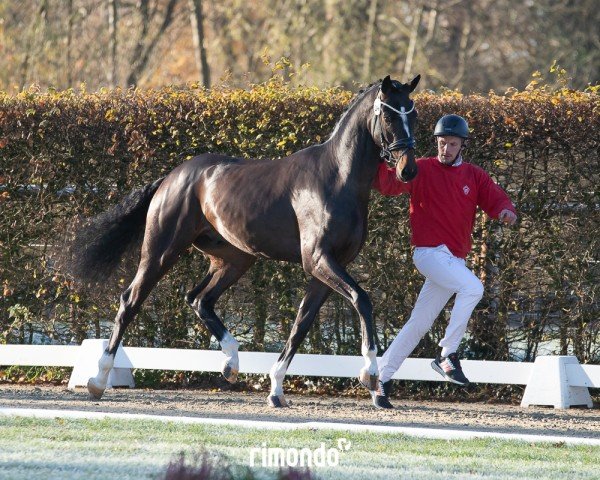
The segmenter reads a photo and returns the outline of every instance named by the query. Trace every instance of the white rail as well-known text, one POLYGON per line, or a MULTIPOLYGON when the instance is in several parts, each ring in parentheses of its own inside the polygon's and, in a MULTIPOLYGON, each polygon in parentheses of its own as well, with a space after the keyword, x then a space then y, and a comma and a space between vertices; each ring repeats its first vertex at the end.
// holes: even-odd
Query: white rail
MULTIPOLYGON (((534 363, 462 360, 462 365, 466 376, 474 383, 486 383, 526 385, 522 405, 551 405, 558 409, 576 405, 593 406, 588 388, 600 388, 600 365, 580 365, 574 356, 539 356, 534 363)), ((74 367, 68 388, 86 385, 88 377, 96 375, 98 360, 107 344, 107 340, 85 340, 81 346, 31 345, 0 345, 0 365, 43 366, 74 367)), ((224 357, 221 351, 160 348, 120 347, 117 353, 113 374, 109 382, 114 386, 133 385, 130 369, 147 369, 220 372, 224 357)), ((363 358, 358 356, 297 354, 287 372, 291 375, 330 377, 355 377, 363 364, 363 358)), ((408 358, 392 378, 399 380, 444 381, 439 375, 431 369, 431 359, 408 358)), ((279 353, 251 352, 240 352, 240 373, 255 374, 267 374, 278 357, 279 353)))

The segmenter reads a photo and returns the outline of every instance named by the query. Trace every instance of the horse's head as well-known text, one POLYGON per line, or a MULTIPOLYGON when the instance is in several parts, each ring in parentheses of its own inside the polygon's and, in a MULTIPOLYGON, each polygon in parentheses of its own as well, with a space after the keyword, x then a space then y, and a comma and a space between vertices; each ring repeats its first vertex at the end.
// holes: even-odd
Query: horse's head
POLYGON ((407 85, 391 79, 389 74, 382 82, 374 100, 373 109, 373 120, 371 124, 371 131, 374 141, 381 149, 381 156, 390 164, 396 167, 400 180, 407 182, 413 179, 417 173, 414 150, 415 142, 413 133, 417 118, 417 112, 413 102, 410 98, 410 94, 414 91, 420 79, 419 74, 407 85))

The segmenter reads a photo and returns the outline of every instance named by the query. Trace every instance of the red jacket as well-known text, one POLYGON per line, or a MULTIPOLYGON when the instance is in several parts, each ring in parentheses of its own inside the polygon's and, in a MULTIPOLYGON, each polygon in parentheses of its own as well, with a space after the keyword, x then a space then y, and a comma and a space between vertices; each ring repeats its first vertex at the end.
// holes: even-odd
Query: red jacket
POLYGON ((388 167, 385 163, 381 164, 373 184, 374 188, 384 195, 399 195, 403 193, 410 193, 410 220, 412 233, 411 244, 418 247, 433 247, 445 244, 456 257, 465 258, 471 248, 471 237, 477 206, 495 220, 503 209, 508 209, 516 213, 514 206, 507 195, 489 176, 484 170, 477 166, 464 162, 456 167, 444 165, 435 157, 417 159, 418 173, 414 180, 408 183, 404 183, 397 179, 395 169, 388 167))

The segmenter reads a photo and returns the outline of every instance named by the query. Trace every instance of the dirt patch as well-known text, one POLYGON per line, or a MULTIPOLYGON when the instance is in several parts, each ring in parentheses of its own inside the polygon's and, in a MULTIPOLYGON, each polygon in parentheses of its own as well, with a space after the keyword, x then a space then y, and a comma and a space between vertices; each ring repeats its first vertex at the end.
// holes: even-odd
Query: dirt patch
POLYGON ((60 409, 216 418, 301 422, 312 421, 371 424, 413 427, 445 428, 545 435, 564 435, 595 438, 600 438, 600 410, 583 408, 560 410, 549 408, 533 407, 525 409, 518 406, 477 403, 454 403, 425 401, 407 401, 400 398, 392 399, 396 408, 391 411, 374 410, 368 398, 359 398, 301 395, 287 395, 292 402, 291 408, 274 409, 267 406, 265 393, 222 392, 209 392, 202 390, 168 390, 108 389, 101 401, 90 401, 85 389, 70 391, 63 387, 0 385, 0 407, 50 409, 60 409))

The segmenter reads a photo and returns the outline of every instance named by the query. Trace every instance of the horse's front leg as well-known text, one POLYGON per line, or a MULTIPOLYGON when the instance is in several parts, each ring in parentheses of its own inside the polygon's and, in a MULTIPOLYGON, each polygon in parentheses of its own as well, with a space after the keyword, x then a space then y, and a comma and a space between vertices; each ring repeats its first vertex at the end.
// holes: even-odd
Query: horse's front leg
POLYGON ((279 358, 270 371, 271 389, 268 399, 268 404, 273 407, 285 407, 289 405, 284 396, 283 387, 283 381, 287 370, 298 348, 306 336, 319 310, 331 292, 330 288, 318 280, 313 278, 308 284, 306 293, 300 305, 298 313, 289 338, 284 349, 279 358))
POLYGON ((365 360, 365 365, 361 370, 358 377, 361 383, 369 390, 376 390, 378 381, 377 350, 374 339, 373 312, 372 304, 368 295, 335 259, 331 254, 323 253, 312 256, 315 260, 310 271, 317 278, 350 301, 357 312, 361 322, 362 345, 361 352, 365 360))

